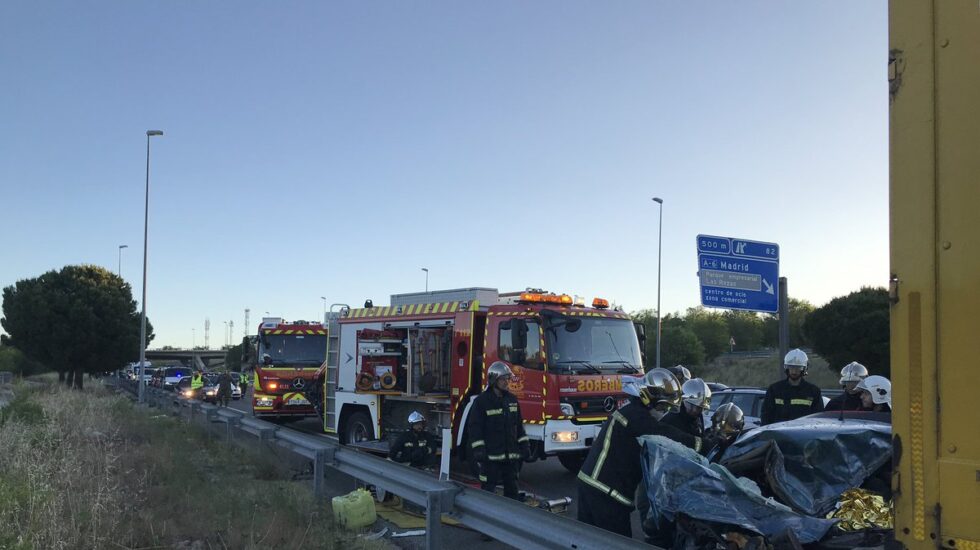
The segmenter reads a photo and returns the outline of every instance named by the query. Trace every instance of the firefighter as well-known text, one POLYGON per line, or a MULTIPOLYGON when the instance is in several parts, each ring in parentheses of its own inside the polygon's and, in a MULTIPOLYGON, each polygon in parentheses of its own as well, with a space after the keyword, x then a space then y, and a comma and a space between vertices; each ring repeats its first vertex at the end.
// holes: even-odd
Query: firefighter
POLYGON ((200 393, 204 385, 204 383, 201 371, 198 370, 193 373, 191 381, 191 386, 192 398, 196 399, 199 398, 200 393))
POLYGON ((712 435, 711 439, 715 445, 708 454, 709 461, 718 458, 738 437, 744 429, 744 413, 741 408, 730 402, 718 407, 712 415, 712 424, 709 431, 712 435))
POLYGON ((417 411, 413 411, 408 418, 410 429, 399 435, 392 446, 390 456, 395 462, 406 463, 415 468, 425 468, 434 466, 436 458, 436 446, 434 437, 426 429, 426 418, 417 411))
POLYGON ((784 370, 786 378, 768 387, 763 403, 761 417, 761 423, 765 425, 778 422, 791 420, 824 410, 821 392, 818 387, 804 380, 808 366, 808 358, 805 352, 799 349, 793 349, 787 353, 784 359, 784 370))
POLYGON ((230 375, 226 370, 219 375, 217 386, 217 404, 222 407, 227 407, 229 400, 230 400, 232 391, 231 387, 232 381, 230 375))
POLYGON ((624 388, 630 395, 628 404, 613 412, 603 425, 578 475, 578 520, 627 537, 632 537, 630 517, 634 504, 634 496, 642 478, 641 449, 637 437, 644 435, 662 435, 700 451, 703 445, 702 440, 657 421, 653 413, 679 404, 681 395, 680 386, 671 372, 661 367, 650 370, 637 384, 626 384, 624 388))
POLYGON ((862 410, 877 412, 891 412, 891 384, 889 380, 882 376, 872 375, 859 382, 856 387, 860 391, 860 395, 862 402, 862 410))
POLYGON ((701 378, 694 378, 681 385, 682 403, 679 410, 667 415, 660 421, 694 437, 704 437, 704 427, 703 412, 710 408, 711 396, 711 390, 701 378))
POLYGON ((520 500, 517 483, 517 476, 520 461, 530 457, 529 439, 524 430, 518 401, 508 390, 508 385, 513 373, 506 363, 496 361, 487 369, 488 386, 474 401, 469 414, 468 427, 472 455, 479 466, 479 475, 482 489, 493 492, 498 482, 503 484, 505 497, 520 500))
POLYGON ((840 384, 844 390, 842 394, 831 399, 826 406, 825 409, 829 411, 854 411, 861 410, 862 406, 861 395, 861 390, 857 389, 857 384, 869 376, 869 372, 865 366, 857 362, 851 362, 841 370, 840 384))
POLYGON ((689 369, 679 364, 673 367, 669 367, 666 369, 674 374, 680 384, 683 386, 684 383, 692 379, 692 375, 689 369))

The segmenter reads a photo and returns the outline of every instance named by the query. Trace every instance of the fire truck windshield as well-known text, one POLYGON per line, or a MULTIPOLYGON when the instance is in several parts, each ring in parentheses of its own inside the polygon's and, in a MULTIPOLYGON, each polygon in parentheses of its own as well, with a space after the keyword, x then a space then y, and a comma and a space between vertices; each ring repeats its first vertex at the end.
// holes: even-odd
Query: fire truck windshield
POLYGON ((597 317, 576 317, 573 322, 554 319, 546 330, 547 351, 550 365, 571 370, 583 369, 592 372, 620 371, 629 373, 642 372, 643 368, 636 332, 632 322, 628 319, 620 319, 597 317))
POLYGON ((327 344, 326 335, 264 335, 259 346, 259 358, 261 362, 266 354, 270 357, 272 365, 289 364, 304 364, 320 366, 326 358, 327 344))

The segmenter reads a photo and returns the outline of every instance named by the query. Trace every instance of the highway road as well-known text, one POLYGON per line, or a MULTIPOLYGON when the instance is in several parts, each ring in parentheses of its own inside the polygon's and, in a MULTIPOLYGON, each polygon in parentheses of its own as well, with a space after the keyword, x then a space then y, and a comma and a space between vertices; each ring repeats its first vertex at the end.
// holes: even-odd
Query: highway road
MULTIPOLYGON (((574 519, 577 513, 577 496, 576 477, 562 466, 555 457, 550 459, 525 464, 520 475, 520 489, 550 498, 571 497, 573 502, 564 515, 574 519)), ((482 541, 480 534, 466 529, 447 527, 447 545, 474 545, 481 550, 511 548, 510 546, 494 541, 482 541)), ((347 493, 355 488, 355 481, 346 475, 341 474, 329 477, 328 485, 332 496, 347 493)), ((316 417, 304 420, 288 423, 285 427, 311 433, 322 433, 320 421, 316 417)), ((415 537, 410 539, 395 539, 402 548, 424 548, 424 537, 415 537)), ((233 401, 231 406, 236 409, 251 414, 251 386, 246 397, 238 401, 233 401)), ((634 510, 632 517, 634 539, 643 540, 639 516, 634 510)))

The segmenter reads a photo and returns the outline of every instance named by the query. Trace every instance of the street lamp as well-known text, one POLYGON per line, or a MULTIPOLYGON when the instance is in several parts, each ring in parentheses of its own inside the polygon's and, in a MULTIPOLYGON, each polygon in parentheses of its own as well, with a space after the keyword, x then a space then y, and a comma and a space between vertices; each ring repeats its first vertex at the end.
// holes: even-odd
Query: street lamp
POLYGON ((652 200, 659 204, 658 253, 658 265, 657 288, 657 331, 656 354, 656 367, 661 368, 661 275, 662 239, 662 227, 663 199, 655 196, 652 200))
POLYGON ((425 272, 425 292, 428 293, 428 281, 429 269, 424 267, 420 269, 424 272, 425 272))
POLYGON ((121 255, 122 249, 127 248, 128 248, 128 245, 119 245, 118 248, 118 257, 117 276, 121 277, 121 255))
POLYGON ((150 138, 154 136, 162 136, 164 132, 157 130, 146 130, 147 142, 146 167, 145 202, 144 237, 143 277, 142 288, 141 315, 140 344, 139 385, 139 394, 138 399, 139 403, 145 403, 145 382, 143 374, 145 366, 146 338, 146 309, 147 277, 147 256, 148 234, 148 208, 149 186, 150 148, 150 138))

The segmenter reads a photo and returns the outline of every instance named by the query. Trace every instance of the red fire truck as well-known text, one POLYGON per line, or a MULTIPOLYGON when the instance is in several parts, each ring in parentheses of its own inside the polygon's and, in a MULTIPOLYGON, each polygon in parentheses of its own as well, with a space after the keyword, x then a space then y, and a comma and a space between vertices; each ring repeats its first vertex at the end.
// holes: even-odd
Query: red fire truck
POLYGON ((263 319, 257 333, 257 352, 253 363, 254 377, 252 408, 255 416, 270 419, 293 419, 317 415, 316 411, 306 396, 306 392, 314 383, 318 371, 326 359, 328 341, 326 327, 321 323, 303 321, 287 322, 280 318, 268 317, 263 319))
POLYGON ((623 399, 622 377, 642 375, 642 325, 635 325, 622 310, 610 309, 608 301, 596 297, 588 308, 582 299, 535 290, 504 294, 488 287, 393 295, 391 305, 344 309, 329 319, 330 351, 323 373, 322 395, 324 431, 338 434, 344 442, 385 451, 388 436, 406 428, 407 415, 415 409, 425 414, 431 427, 451 428, 456 455, 466 456, 466 421, 472 399, 485 388, 485 369, 495 361, 505 361, 515 371, 509 388, 519 400, 526 430, 532 441, 534 460, 556 455, 565 467, 577 472, 602 423, 623 399))

